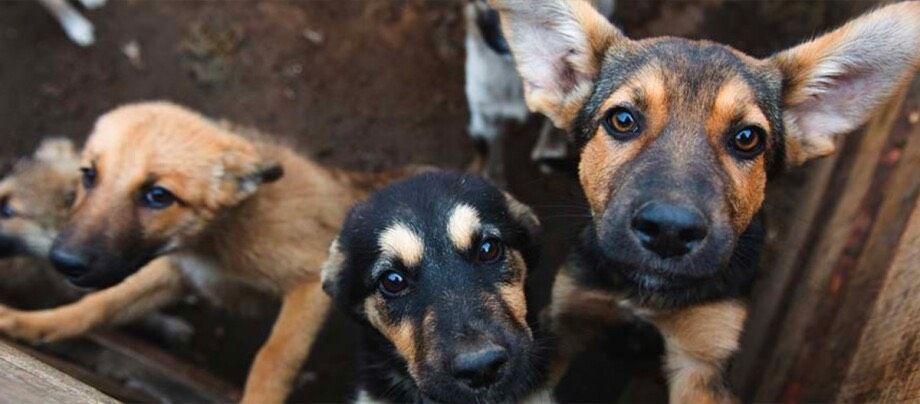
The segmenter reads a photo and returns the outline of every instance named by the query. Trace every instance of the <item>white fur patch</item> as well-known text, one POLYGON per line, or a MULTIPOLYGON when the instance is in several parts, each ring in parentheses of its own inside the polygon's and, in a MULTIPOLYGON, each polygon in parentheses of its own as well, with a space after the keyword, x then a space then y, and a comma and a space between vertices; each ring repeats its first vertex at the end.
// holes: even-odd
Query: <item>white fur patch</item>
POLYGON ((417 265, 421 262, 424 251, 424 242, 416 233, 403 223, 396 222, 383 231, 378 240, 379 247, 384 255, 390 257, 396 257, 400 259, 404 265, 411 267, 417 265))
POLYGON ((479 215, 476 209, 466 204, 459 204, 454 208, 450 214, 447 226, 447 232, 451 241, 458 250, 466 250, 471 246, 474 236, 481 226, 479 215))

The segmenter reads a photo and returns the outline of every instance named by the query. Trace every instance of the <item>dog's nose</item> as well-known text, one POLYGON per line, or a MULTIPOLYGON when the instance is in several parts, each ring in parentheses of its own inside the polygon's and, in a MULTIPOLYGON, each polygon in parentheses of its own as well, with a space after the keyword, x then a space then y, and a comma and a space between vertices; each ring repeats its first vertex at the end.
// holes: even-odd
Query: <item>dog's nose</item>
POLYGON ((456 379, 473 388, 479 388, 488 386, 495 383, 498 379, 499 373, 508 360, 508 353, 504 348, 490 344, 484 347, 480 347, 472 351, 464 352, 459 354, 454 357, 452 365, 453 374, 456 379))
POLYGON ((76 278, 86 273, 89 265, 89 259, 85 255, 56 246, 50 251, 50 259, 55 268, 69 278, 76 278))
POLYGON ((683 256, 695 249, 708 234, 708 223, 700 211, 694 207, 678 206, 668 202, 649 202, 639 209, 632 220, 632 230, 644 248, 653 252, 663 258, 683 256))

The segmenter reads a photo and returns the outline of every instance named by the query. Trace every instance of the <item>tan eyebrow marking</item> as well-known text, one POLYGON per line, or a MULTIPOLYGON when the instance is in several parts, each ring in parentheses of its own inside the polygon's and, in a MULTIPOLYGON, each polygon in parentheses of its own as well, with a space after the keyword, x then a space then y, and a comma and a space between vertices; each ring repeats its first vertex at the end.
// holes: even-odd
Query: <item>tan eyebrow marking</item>
POLYGON ((383 231, 378 240, 378 244, 383 254, 392 257, 397 257, 401 260, 403 264, 410 267, 418 265, 422 260, 424 249, 424 244, 421 238, 416 233, 403 223, 396 222, 383 231))
POLYGON ((450 214, 447 226, 447 231, 450 239, 456 248, 460 250, 465 250, 471 247, 474 236, 481 226, 480 218, 476 209, 466 204, 459 204, 454 207, 450 214))
POLYGON ((738 77, 732 77, 719 88, 709 117, 707 121, 707 132, 714 136, 720 136, 737 117, 747 122, 759 125, 768 133, 772 130, 766 117, 755 102, 755 96, 750 86, 738 77))

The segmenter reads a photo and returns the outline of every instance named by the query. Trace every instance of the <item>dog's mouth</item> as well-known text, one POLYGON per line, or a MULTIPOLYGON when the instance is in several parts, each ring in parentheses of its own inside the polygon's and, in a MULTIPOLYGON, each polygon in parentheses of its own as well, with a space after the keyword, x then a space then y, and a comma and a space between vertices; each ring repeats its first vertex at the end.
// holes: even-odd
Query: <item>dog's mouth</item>
POLYGON ((155 258, 155 255, 148 254, 125 263, 114 263, 111 261, 102 261, 94 262, 93 265, 84 271, 67 270, 66 268, 59 268, 59 270, 72 285, 85 290, 93 290, 104 289, 115 285, 137 272, 155 258))

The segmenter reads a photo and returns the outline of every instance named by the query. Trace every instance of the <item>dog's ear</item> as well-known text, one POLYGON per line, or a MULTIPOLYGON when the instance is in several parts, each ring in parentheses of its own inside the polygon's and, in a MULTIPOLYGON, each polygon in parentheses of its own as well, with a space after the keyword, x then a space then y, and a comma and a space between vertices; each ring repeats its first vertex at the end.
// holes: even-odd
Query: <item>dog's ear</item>
POLYGON ((331 244, 328 251, 328 257, 321 267, 321 279, 322 287, 326 294, 335 300, 340 294, 340 285, 341 287, 340 277, 343 271, 346 259, 345 255, 342 249, 337 236, 331 244))
POLYGON ((783 75, 783 117, 787 132, 787 160, 793 164, 833 153, 837 136, 853 130, 868 120, 871 115, 914 75, 920 62, 920 2, 904 2, 880 9, 850 22, 841 28, 810 41, 772 56, 769 61, 777 66, 783 75))
POLYGON ((260 185, 276 181, 284 175, 283 167, 277 162, 264 159, 249 147, 226 151, 221 159, 220 192, 219 200, 222 205, 229 206, 235 205, 254 194, 260 185))
POLYGON ((79 157, 75 145, 70 139, 57 137, 44 139, 33 154, 33 159, 65 170, 77 172, 79 165, 79 157))
POLYGON ((539 219, 530 207, 520 202, 507 192, 503 192, 508 211, 513 221, 524 230, 525 235, 523 251, 522 252, 529 268, 532 270, 536 268, 536 262, 539 258, 540 244, 540 240, 542 232, 539 219))
POLYGON ((627 40, 613 25, 586 2, 581 0, 491 0, 491 4, 500 14, 504 34, 509 44, 519 73, 523 81, 526 103, 532 111, 539 112, 550 118, 558 128, 569 129, 578 110, 590 94, 593 83, 599 74, 606 50, 615 42, 627 40))

